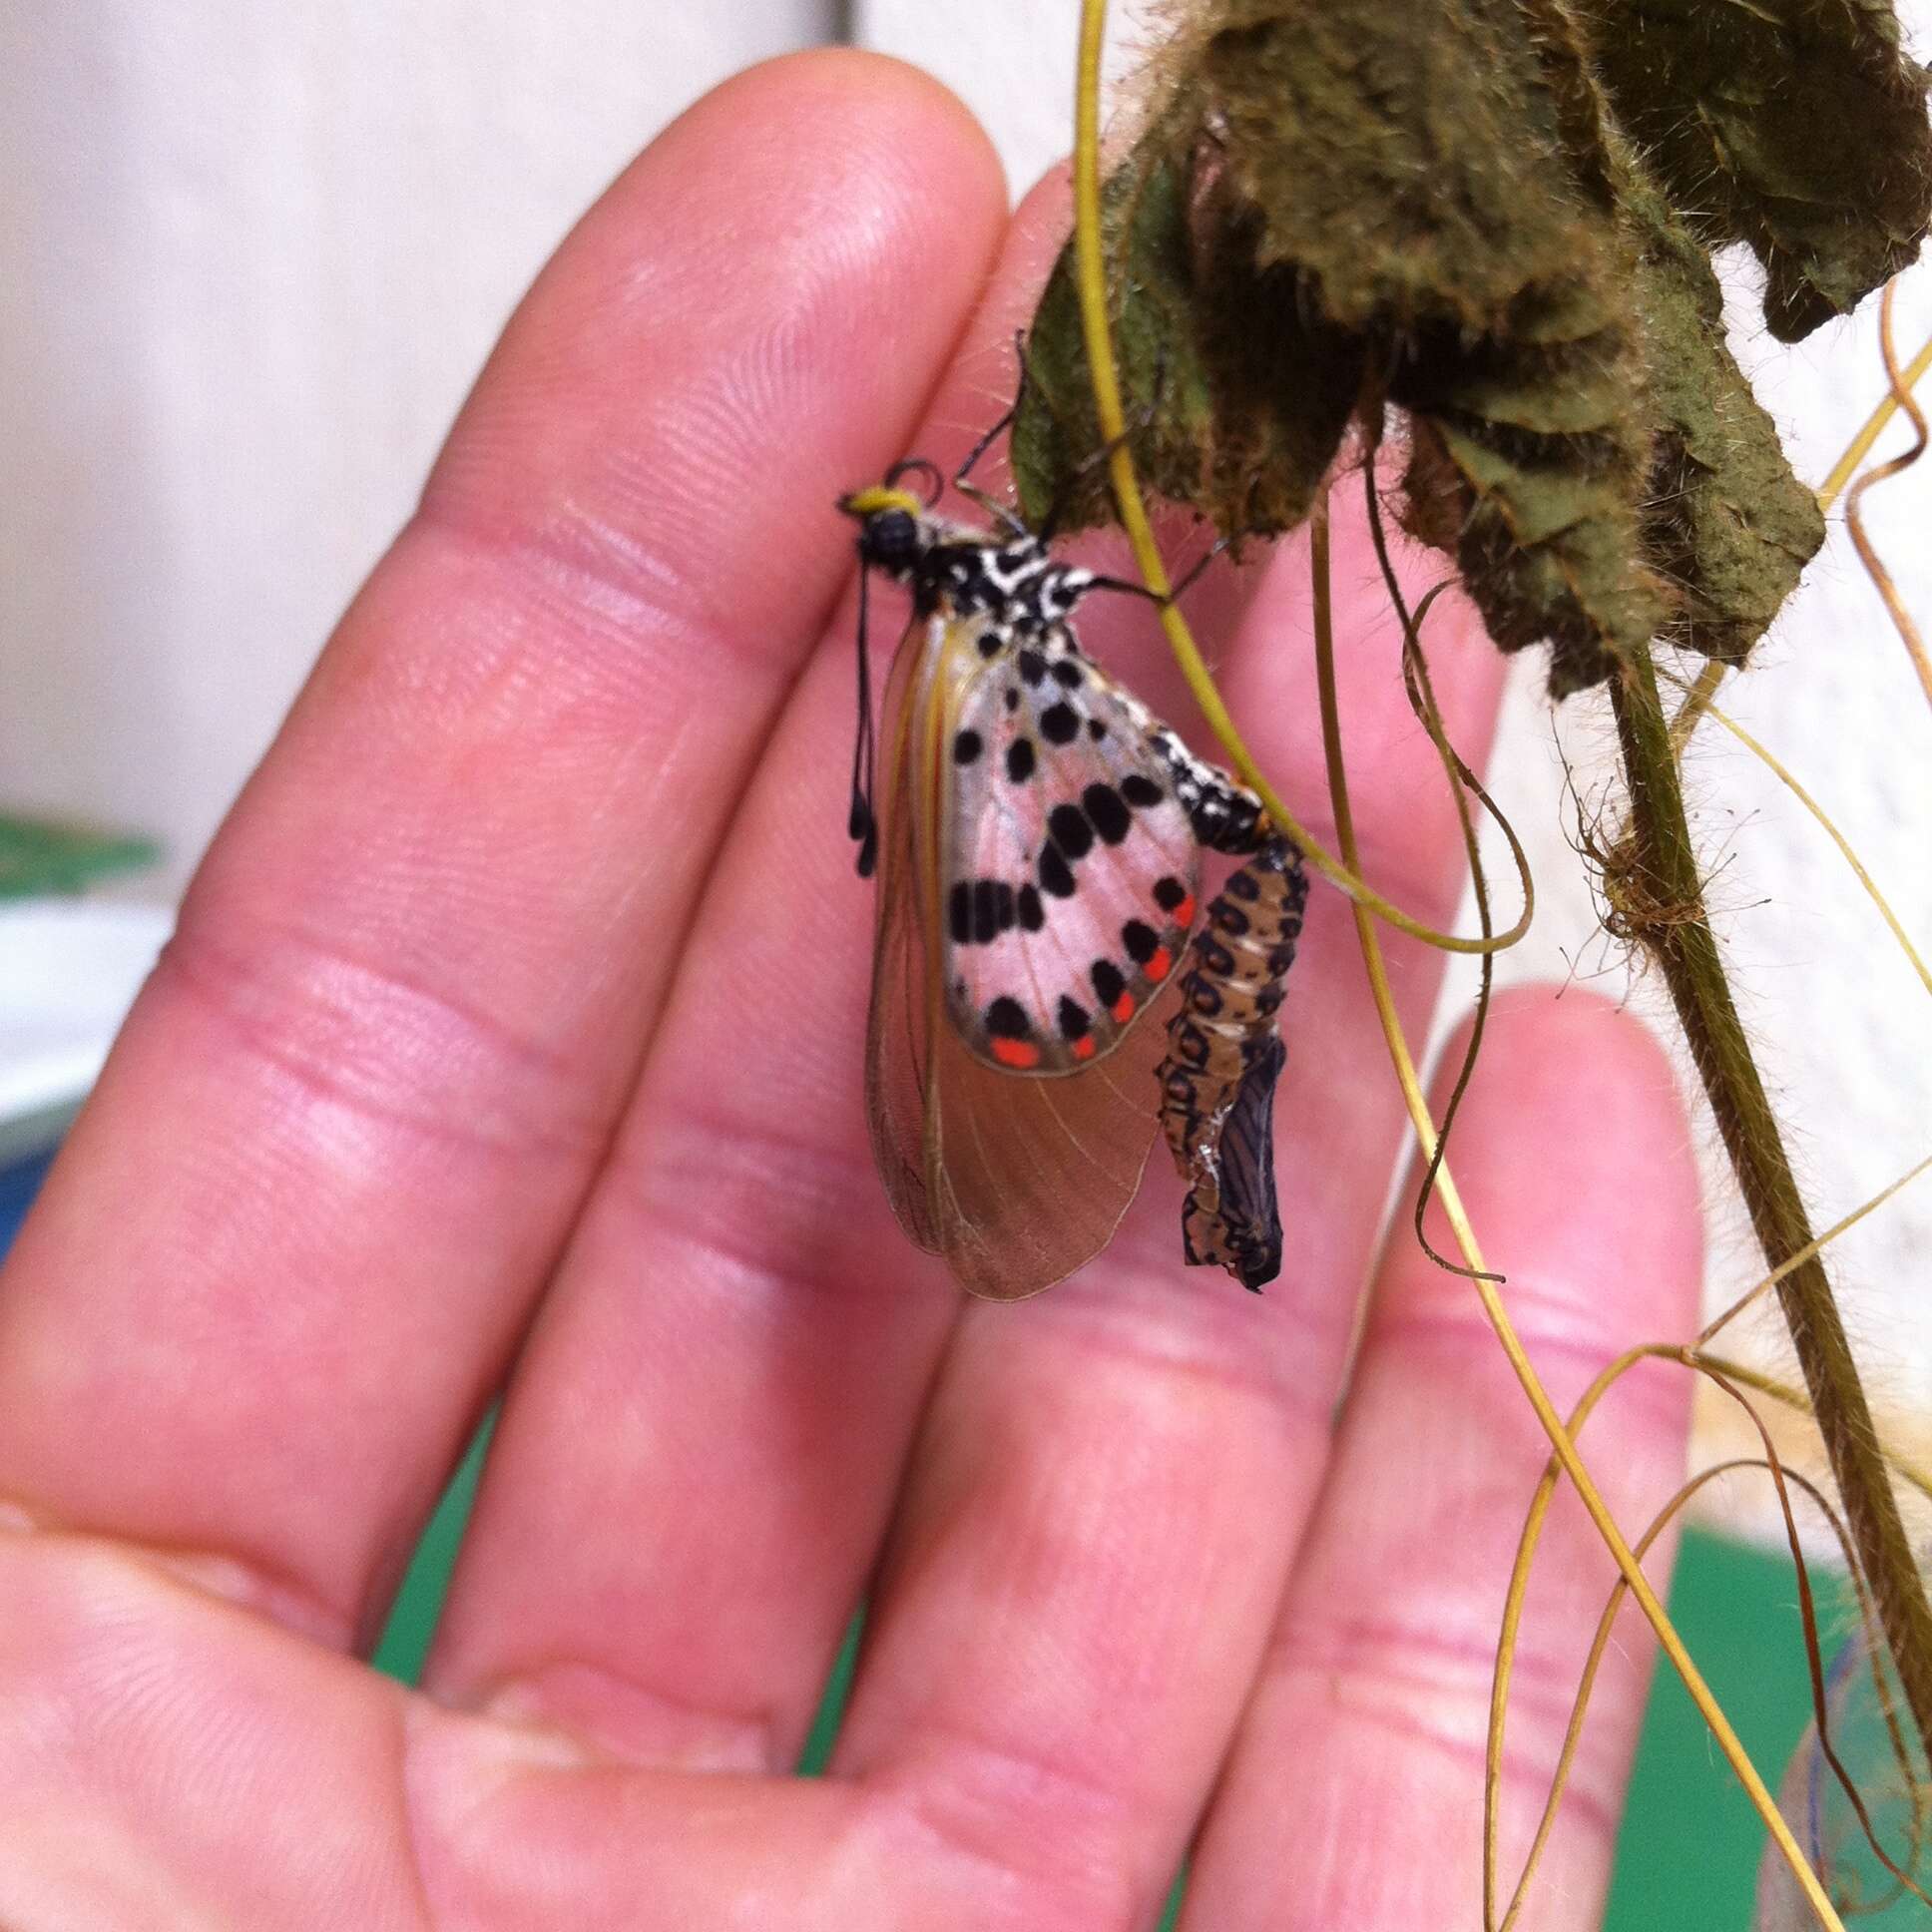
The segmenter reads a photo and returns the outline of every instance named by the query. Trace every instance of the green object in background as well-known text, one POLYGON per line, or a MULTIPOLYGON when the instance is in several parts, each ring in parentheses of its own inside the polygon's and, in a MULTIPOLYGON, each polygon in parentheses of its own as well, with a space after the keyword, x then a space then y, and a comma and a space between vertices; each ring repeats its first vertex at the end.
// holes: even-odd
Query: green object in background
POLYGON ((494 1409, 481 1425, 425 1529, 403 1579, 373 1659, 374 1667, 408 1685, 418 1682, 467 1520, 496 1418, 494 1409))
MULTIPOLYGON (((1668 1665, 1654 1679, 1619 1849, 1605 1932, 1749 1932, 1763 1829, 1668 1665)), ((1670 1599, 1671 1614, 1764 1778, 1775 1790, 1811 1712, 1795 1587, 1787 1559, 1692 1529, 1684 1538, 1670 1599)), ((406 1577, 375 1659, 378 1669, 412 1683, 421 1669, 480 1470, 491 1424, 485 1424, 433 1516, 406 1577)), ((799 1765, 803 1774, 817 1774, 825 1764, 850 1684, 863 1620, 853 1620, 799 1765)), ((1845 1593, 1835 1574, 1812 1571, 1827 1654, 1851 1623, 1845 1593)), ((1179 1904, 1179 1886, 1162 1925, 1172 1927, 1179 1904)), ((1505 1858, 1520 1857, 1522 1848, 1505 1845, 1505 1858)))
MULTIPOLYGON (((1674 1672, 1660 1664, 1652 1686, 1635 1776, 1620 1837, 1606 1932, 1669 1932, 1681 1926, 1702 1932, 1749 1932, 1764 1830, 1674 1672)), ((1756 1767, 1775 1793, 1812 1712, 1796 1587, 1788 1557, 1694 1531, 1684 1538, 1670 1596, 1670 1614, 1756 1767)), ((1854 1620, 1848 1592, 1840 1575, 1813 1564, 1810 1571, 1827 1661, 1854 1620)))
POLYGON ((0 815, 0 900, 77 891, 98 878, 151 865, 159 855, 159 848, 146 838, 85 827, 0 815))

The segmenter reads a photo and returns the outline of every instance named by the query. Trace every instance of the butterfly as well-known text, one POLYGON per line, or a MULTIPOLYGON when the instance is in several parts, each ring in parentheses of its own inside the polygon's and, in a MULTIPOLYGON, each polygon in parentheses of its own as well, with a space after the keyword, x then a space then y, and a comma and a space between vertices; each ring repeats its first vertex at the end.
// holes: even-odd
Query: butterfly
POLYGON ((851 823, 862 873, 880 872, 865 1074, 874 1159, 896 1215, 915 1244, 944 1258, 966 1289, 995 1299, 1022 1299, 1062 1278, 1104 1248, 1136 1192, 1156 1128, 1166 1021, 1199 905, 1201 847, 1246 853, 1273 842, 1258 799, 1200 758, 1080 649, 1070 618, 1093 590, 1145 591, 1054 557, 1048 541, 964 479, 997 424, 954 480, 1000 527, 970 527, 934 515, 941 478, 917 458, 838 503, 857 523, 862 588, 851 823), (905 585, 913 607, 874 726, 865 643, 867 582, 874 571, 905 585), (915 474, 929 484, 925 498, 904 486, 915 474))

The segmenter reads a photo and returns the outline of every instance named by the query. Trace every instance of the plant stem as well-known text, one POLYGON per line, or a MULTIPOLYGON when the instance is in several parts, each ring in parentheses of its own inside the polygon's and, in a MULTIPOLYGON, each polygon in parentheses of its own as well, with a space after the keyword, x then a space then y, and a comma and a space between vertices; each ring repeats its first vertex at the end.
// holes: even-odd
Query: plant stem
MULTIPOLYGON (((1610 683, 1630 794, 1640 889, 1650 906, 1635 908, 1634 924, 1663 973, 1766 1261, 1774 1268, 1813 1244, 1813 1235, 1777 1123, 1735 1006, 1707 914, 1655 669, 1647 652, 1610 683)), ((1815 1252, 1778 1279, 1776 1288, 1853 1539, 1922 1745, 1932 1759, 1932 1612, 1886 1470, 1880 1443, 1822 1261, 1815 1252)))

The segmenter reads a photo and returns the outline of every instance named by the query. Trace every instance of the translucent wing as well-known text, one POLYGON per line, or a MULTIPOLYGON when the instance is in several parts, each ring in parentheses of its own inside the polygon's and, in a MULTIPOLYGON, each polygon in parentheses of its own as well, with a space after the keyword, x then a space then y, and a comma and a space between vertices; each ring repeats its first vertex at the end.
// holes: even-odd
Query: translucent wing
POLYGON ((1097 668, 1080 657, 1063 629, 1021 649, 1008 648, 962 677, 943 749, 950 807, 941 820, 939 852, 944 986, 952 1024, 975 1057, 1010 1071, 1044 1075, 1072 1073, 1112 1051, 1174 972, 1196 910, 1198 843, 1167 764, 1147 740, 1145 713, 1097 668))
POLYGON ((867 1101, 875 1158, 895 1213, 918 1246, 944 1256, 959 1281, 976 1294, 1011 1300, 1039 1291, 1087 1261, 1107 1243, 1138 1187, 1156 1124, 1156 1068, 1165 1048, 1163 1021, 1113 1026, 1107 1045, 1061 1078, 1029 1078, 975 1055, 949 1013, 946 963, 951 941, 949 852, 959 849, 968 827, 958 804, 957 734, 984 706, 983 620, 939 616, 914 626, 898 651, 886 699, 878 920, 867 1056, 867 1101))

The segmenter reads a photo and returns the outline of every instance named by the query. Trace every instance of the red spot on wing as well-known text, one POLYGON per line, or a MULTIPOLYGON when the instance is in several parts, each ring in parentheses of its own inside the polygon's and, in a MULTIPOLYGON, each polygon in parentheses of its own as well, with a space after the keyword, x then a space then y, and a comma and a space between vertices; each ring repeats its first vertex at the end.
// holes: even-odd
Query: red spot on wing
POLYGON ((1132 993, 1123 993, 1114 1004, 1111 1010, 1112 1016, 1118 1024, 1125 1025, 1132 1017, 1136 1009, 1136 1002, 1132 993))
POLYGON ((1158 983, 1166 977, 1172 968, 1173 960, 1169 949, 1161 945, 1146 962, 1145 971, 1150 980, 1158 983))
POLYGON ((1029 1041, 995 1036, 990 1042, 990 1050, 994 1058, 1003 1065, 1018 1070, 1026 1070, 1038 1066, 1041 1056, 1038 1046, 1029 1041))
POLYGON ((1176 924, 1185 932, 1191 927, 1197 910, 1197 902, 1193 895, 1184 898, 1174 910, 1173 917, 1176 924))
POLYGON ((1096 1041, 1092 1034, 1087 1034, 1072 1043, 1071 1050, 1074 1058, 1084 1061, 1092 1058, 1097 1050, 1096 1041))

